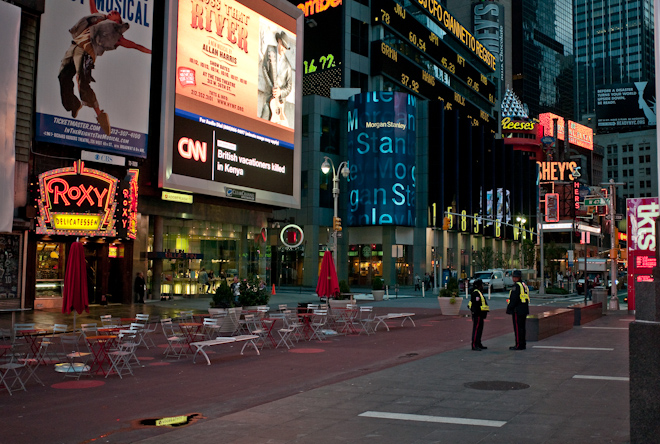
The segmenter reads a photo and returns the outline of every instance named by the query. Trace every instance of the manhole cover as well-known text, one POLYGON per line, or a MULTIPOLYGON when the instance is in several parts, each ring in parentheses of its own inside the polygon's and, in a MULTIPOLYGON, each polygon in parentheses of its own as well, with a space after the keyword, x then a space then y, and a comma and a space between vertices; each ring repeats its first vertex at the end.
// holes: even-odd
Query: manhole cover
POLYGON ((517 382, 505 381, 477 381, 475 382, 469 382, 464 384, 465 387, 474 389, 479 390, 498 391, 519 390, 526 389, 531 387, 527 384, 517 382))

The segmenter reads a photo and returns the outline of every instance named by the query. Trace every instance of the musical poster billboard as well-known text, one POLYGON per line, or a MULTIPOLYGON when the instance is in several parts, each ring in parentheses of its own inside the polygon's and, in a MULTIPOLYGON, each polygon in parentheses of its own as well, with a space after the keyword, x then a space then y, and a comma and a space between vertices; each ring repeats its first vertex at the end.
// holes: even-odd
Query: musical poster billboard
POLYGON ((599 133, 636 131, 656 127, 657 116, 655 104, 656 100, 655 83, 650 80, 630 83, 608 85, 597 89, 597 101, 596 106, 597 128, 599 133))
POLYGON ((161 158, 160 187, 288 207, 299 207, 300 143, 299 128, 301 117, 302 11, 287 2, 254 0, 215 2, 193 0, 189 2, 173 2, 169 16, 177 35, 168 36, 175 44, 175 50, 166 56, 168 69, 164 81, 166 95, 163 118, 166 126, 172 128, 165 136, 161 158))
POLYGON ((125 3, 103 0, 49 0, 40 21, 40 29, 37 77, 36 112, 36 140, 146 159, 149 116, 153 3, 146 0, 138 0, 125 3))

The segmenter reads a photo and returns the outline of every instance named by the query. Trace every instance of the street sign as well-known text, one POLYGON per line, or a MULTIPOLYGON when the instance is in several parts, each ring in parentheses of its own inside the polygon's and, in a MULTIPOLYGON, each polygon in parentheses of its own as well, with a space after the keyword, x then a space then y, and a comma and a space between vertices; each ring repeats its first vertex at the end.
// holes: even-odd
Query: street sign
POLYGON ((619 221, 623 220, 623 214, 616 214, 615 217, 615 221, 619 221))
POLYGON ((597 198, 585 198, 584 203, 585 206, 609 206, 610 202, 611 201, 607 198, 601 198, 595 197, 597 198))

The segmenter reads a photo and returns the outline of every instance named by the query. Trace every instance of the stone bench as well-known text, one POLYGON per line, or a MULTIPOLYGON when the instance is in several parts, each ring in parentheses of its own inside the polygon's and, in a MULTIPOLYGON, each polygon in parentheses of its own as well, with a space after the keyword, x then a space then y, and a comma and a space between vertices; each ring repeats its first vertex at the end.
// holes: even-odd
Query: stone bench
POLYGON ((260 354, 259 349, 254 341, 260 337, 256 335, 239 335, 241 336, 225 337, 217 337, 216 339, 193 342, 189 344, 196 349, 193 358, 193 363, 195 363, 195 359, 198 353, 201 353, 207 361, 207 365, 211 365, 209 357, 204 349, 211 346, 233 344, 237 342, 245 342, 241 350, 240 354, 244 354, 244 349, 249 345, 253 347, 259 356, 260 354))
POLYGON ((532 315, 528 315, 526 319, 526 340, 531 342, 538 341, 559 333, 572 329, 574 321, 574 310, 566 308, 559 308, 532 315))
POLYGON ((573 325, 577 326, 582 325, 602 317, 602 302, 589 302, 587 303, 577 303, 569 306, 568 308, 574 310, 574 323, 573 325))
POLYGON ((407 319, 412 323, 413 327, 415 326, 414 320, 412 318, 416 313, 388 313, 388 314, 375 317, 376 323, 374 327, 374 333, 380 324, 382 324, 386 327, 387 331, 390 331, 389 327, 386 322, 388 320, 398 319, 402 319, 401 327, 402 327, 407 319))

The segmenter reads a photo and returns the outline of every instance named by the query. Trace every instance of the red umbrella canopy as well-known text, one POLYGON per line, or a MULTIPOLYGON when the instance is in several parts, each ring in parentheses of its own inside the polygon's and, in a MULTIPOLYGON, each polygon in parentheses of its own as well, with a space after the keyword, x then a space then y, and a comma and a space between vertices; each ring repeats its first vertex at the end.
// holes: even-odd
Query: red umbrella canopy
POLYGON ((85 255, 83 245, 79 242, 74 242, 71 247, 67 259, 63 292, 63 298, 62 313, 71 313, 74 309, 79 315, 84 311, 89 312, 87 279, 85 255))
POLYGON ((338 280, 331 252, 329 251, 325 251, 322 261, 316 292, 319 297, 334 297, 340 293, 338 280))

